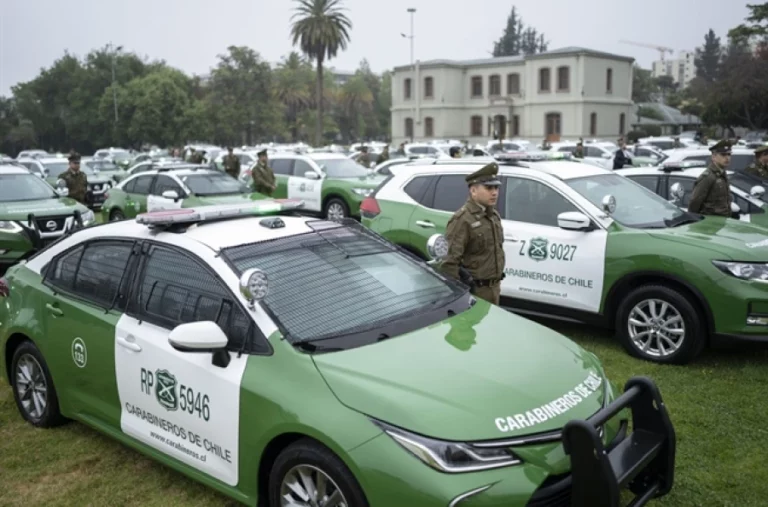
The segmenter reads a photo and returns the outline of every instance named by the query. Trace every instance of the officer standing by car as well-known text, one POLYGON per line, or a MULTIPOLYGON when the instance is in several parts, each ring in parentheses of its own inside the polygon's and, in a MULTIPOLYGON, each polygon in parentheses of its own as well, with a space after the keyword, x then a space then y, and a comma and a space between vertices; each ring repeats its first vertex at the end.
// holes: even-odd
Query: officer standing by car
POLYGON ((707 168, 698 178, 694 186, 688 207, 689 211, 705 215, 724 216, 728 217, 732 216, 731 206, 732 198, 726 171, 730 162, 731 152, 731 144, 726 140, 722 140, 710 148, 712 155, 710 163, 707 168))
POLYGON ((240 172, 241 167, 239 158, 233 154, 233 148, 228 146, 228 154, 224 157, 223 161, 223 165, 226 173, 235 178, 235 179, 239 178, 240 172))
POLYGON ((254 190, 259 193, 271 196, 276 188, 276 179, 273 171, 268 165, 267 154, 267 150, 265 149, 257 153, 258 160, 252 171, 252 176, 254 184, 254 190))
POLYGON ((461 158, 461 148, 457 146, 451 146, 449 149, 449 154, 451 158, 461 158))
POLYGON ((82 204, 87 205, 88 184, 86 175, 80 169, 81 155, 73 150, 68 157, 69 165, 68 170, 62 173, 59 178, 65 182, 68 190, 68 197, 74 199, 82 204))
POLYGON ((389 150, 389 146, 385 144, 382 151, 378 156, 376 160, 376 165, 380 164, 387 161, 390 157, 389 150))
POLYGON ((466 177, 470 194, 468 200, 449 220, 446 230, 446 238, 449 243, 449 252, 441 268, 448 276, 461 280, 469 285, 473 294, 494 304, 500 304, 500 284, 504 276, 505 256, 503 248, 503 230, 500 216, 495 208, 501 183, 497 176, 499 167, 494 161, 466 177))
POLYGON ((584 157, 584 151, 583 142, 579 141, 576 146, 576 148, 574 154, 574 158, 578 158, 583 159, 584 157))
POLYGON ((768 179, 768 145, 764 145, 754 150, 755 161, 746 168, 745 172, 753 176, 763 179, 768 179))
POLYGON ((623 168, 624 166, 632 164, 630 155, 627 149, 627 145, 624 139, 620 137, 619 142, 619 150, 616 151, 614 155, 613 166, 614 170, 623 168))
POLYGON ((368 153, 368 147, 366 146, 361 146, 360 150, 362 154, 360 155, 358 159, 358 163, 362 165, 366 168, 370 168, 371 163, 369 154, 368 153))

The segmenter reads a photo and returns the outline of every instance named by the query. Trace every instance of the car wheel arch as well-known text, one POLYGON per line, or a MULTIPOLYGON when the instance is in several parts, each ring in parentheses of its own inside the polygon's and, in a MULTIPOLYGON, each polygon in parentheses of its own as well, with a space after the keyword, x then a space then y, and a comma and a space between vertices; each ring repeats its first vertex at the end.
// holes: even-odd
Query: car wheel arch
POLYGON ((11 364, 13 360, 13 356, 17 348, 24 342, 28 341, 34 344, 34 341, 28 336, 19 332, 11 334, 6 343, 4 353, 4 363, 8 383, 11 385, 11 364))
POLYGON ((705 318, 708 342, 714 330, 714 317, 708 301, 701 291, 682 278, 668 273, 653 271, 642 271, 626 275, 613 284, 605 298, 606 306, 603 313, 608 323, 613 323, 615 315, 624 299, 630 292, 638 287, 649 284, 666 286, 676 290, 689 297, 692 304, 705 318))

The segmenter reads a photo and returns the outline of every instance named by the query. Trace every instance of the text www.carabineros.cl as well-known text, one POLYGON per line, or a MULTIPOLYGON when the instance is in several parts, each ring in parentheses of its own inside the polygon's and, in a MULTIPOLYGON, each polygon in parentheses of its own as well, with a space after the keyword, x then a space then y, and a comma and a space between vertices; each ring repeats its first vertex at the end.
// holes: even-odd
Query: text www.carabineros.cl
POLYGON ((150 432, 151 437, 156 439, 171 447, 172 447, 202 462, 205 462, 207 457, 189 449, 177 442, 172 441, 154 432, 150 432))

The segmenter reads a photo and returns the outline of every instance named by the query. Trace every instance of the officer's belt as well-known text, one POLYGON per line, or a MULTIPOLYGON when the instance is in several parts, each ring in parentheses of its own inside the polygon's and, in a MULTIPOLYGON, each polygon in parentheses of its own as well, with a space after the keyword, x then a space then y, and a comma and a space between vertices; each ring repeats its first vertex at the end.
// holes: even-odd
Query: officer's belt
POLYGON ((474 285, 480 287, 487 287, 492 286, 502 281, 506 277, 503 274, 501 278, 489 279, 477 279, 473 280, 474 285))

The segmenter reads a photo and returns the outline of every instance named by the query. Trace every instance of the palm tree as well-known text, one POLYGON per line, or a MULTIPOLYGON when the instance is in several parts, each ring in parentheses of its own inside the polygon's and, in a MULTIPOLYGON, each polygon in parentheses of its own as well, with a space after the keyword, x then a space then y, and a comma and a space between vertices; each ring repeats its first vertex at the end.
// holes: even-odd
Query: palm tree
POLYGON ((293 45, 298 45, 303 53, 308 57, 316 61, 317 69, 317 108, 315 138, 315 144, 320 147, 322 138, 323 112, 323 63, 335 57, 340 49, 345 50, 350 39, 349 33, 353 25, 343 12, 340 0, 295 0, 298 4, 294 15, 291 31, 293 45))

